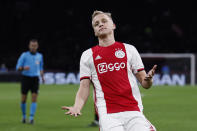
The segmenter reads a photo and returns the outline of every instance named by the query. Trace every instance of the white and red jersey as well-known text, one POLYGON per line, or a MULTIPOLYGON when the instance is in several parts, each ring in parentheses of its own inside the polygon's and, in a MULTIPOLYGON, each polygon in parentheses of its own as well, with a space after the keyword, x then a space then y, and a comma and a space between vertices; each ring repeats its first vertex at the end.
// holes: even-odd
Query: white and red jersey
POLYGON ((102 107, 106 108, 107 113, 114 113, 126 111, 142 111, 143 109, 140 92, 134 74, 144 69, 144 65, 143 64, 140 56, 138 52, 134 46, 124 43, 116 42, 111 45, 106 47, 102 47, 98 45, 94 47, 83 52, 80 62, 80 80, 85 79, 90 79, 94 85, 95 91, 95 103, 97 108, 102 107))

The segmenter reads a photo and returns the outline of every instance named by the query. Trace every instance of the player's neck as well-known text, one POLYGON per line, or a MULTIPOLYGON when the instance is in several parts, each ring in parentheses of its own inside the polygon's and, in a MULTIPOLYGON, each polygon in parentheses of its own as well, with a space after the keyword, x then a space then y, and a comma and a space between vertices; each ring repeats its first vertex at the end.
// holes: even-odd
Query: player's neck
POLYGON ((99 46, 106 47, 111 45, 115 43, 115 39, 113 35, 108 35, 108 36, 100 38, 98 38, 99 42, 99 46))
POLYGON ((37 52, 31 51, 30 50, 30 54, 35 55, 36 53, 37 52))

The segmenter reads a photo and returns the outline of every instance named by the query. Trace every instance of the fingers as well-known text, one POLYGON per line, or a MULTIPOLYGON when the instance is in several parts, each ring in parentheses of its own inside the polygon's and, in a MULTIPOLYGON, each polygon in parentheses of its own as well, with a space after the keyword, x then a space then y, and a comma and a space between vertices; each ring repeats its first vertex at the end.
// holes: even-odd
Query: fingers
POLYGON ((80 112, 78 113, 73 113, 70 111, 69 111, 64 114, 74 116, 76 117, 82 114, 80 112))
POLYGON ((152 69, 149 71, 148 76, 149 77, 153 77, 153 76, 155 73, 155 71, 157 67, 157 65, 154 65, 152 69))
POLYGON ((154 65, 152 69, 152 73, 154 76, 155 71, 157 67, 157 65, 154 65))
POLYGON ((152 69, 152 77, 155 73, 156 68, 157 70, 157 65, 154 65, 152 69))
POLYGON ((154 65, 153 67, 148 73, 144 80, 149 81, 151 80, 155 73, 155 71, 157 67, 157 65, 154 65))
POLYGON ((149 79, 150 78, 151 79, 153 77, 154 73, 151 69, 146 76, 145 78, 149 79))
POLYGON ((62 106, 63 111, 64 110, 68 110, 68 111, 64 113, 67 115, 69 115, 77 117, 77 116, 81 115, 81 112, 74 109, 73 108, 73 107, 62 106))
POLYGON ((144 80, 147 81, 148 81, 152 80, 152 76, 146 76, 144 80))
POLYGON ((81 115, 80 111, 79 113, 75 113, 74 116, 76 117, 80 115, 81 115))
POLYGON ((71 112, 69 111, 64 113, 67 115, 71 114, 71 112))
POLYGON ((154 65, 152 69, 155 70, 156 70, 157 66, 158 65, 154 65))
POLYGON ((45 83, 45 79, 43 78, 42 77, 42 82, 45 83))

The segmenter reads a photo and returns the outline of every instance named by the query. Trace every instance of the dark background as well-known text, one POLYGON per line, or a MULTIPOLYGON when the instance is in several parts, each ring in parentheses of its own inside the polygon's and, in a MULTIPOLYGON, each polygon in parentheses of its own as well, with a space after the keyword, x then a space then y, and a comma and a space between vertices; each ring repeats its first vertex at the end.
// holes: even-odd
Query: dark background
POLYGON ((22 52, 28 50, 28 43, 30 38, 38 38, 40 46, 39 51, 44 54, 45 69, 49 70, 76 71, 79 69, 79 62, 81 54, 83 51, 97 44, 97 38, 94 37, 94 33, 91 24, 91 16, 94 10, 99 10, 109 12, 111 12, 114 21, 117 27, 115 34, 116 41, 126 42, 134 45, 140 53, 196 53, 197 49, 196 45, 197 41, 197 17, 193 1, 173 1, 145 0, 125 2, 126 1, 115 1, 106 3, 102 1, 93 1, 89 2, 85 1, 77 2, 79 1, 62 1, 24 0, 17 0, 13 1, 7 0, 0 0, 0 13, 1 17, 0 21, 0 64, 5 63, 9 70, 14 70, 18 58, 22 52))

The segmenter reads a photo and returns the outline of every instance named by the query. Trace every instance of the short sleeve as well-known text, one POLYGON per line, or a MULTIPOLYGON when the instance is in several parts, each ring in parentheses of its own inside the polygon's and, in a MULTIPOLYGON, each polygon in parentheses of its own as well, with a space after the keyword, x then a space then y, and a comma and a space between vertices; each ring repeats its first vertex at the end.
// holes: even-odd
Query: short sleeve
POLYGON ((44 69, 43 68, 44 64, 43 55, 41 53, 41 59, 40 66, 40 70, 43 71, 44 69))
POLYGON ((24 66, 25 54, 26 53, 22 53, 17 62, 16 66, 16 70, 20 69, 19 68, 19 67, 23 67, 24 66))
POLYGON ((91 79, 91 74, 90 63, 89 65, 90 59, 89 61, 90 57, 90 54, 91 56, 90 51, 91 50, 86 50, 88 51, 83 52, 80 60, 80 80, 87 79, 91 79))
POLYGON ((134 74, 135 74, 140 71, 144 70, 144 65, 140 56, 140 55, 137 50, 133 45, 128 45, 127 43, 126 48, 127 46, 128 59, 129 63, 134 74))

